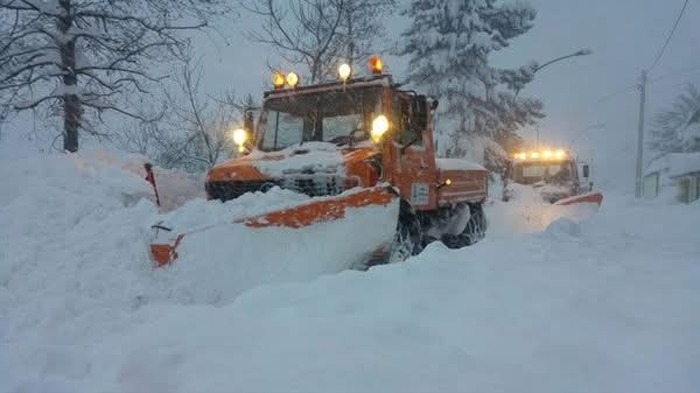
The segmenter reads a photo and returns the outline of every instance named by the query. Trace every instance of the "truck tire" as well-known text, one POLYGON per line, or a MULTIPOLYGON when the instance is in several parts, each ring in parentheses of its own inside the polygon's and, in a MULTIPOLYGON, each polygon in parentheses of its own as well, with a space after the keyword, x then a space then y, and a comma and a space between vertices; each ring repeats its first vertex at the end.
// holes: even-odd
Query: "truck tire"
POLYGON ((457 235, 446 234, 442 235, 441 240, 448 248, 456 249, 471 245, 476 243, 484 238, 488 226, 482 203, 469 204, 470 212, 470 218, 464 230, 461 234, 457 235))
POLYGON ((365 270, 373 266, 391 263, 401 262, 413 256, 418 254, 422 251, 421 230, 420 222, 417 216, 413 211, 410 205, 406 201, 401 200, 400 210, 395 233, 392 243, 387 251, 379 258, 373 258, 366 262, 363 268, 365 270))

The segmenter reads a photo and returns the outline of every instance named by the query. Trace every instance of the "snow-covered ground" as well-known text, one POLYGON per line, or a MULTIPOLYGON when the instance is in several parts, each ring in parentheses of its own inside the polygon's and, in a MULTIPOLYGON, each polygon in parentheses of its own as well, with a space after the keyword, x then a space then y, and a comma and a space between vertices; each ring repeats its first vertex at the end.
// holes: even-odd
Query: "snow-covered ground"
MULTIPOLYGON (((235 250, 229 265, 221 261, 220 241, 191 246, 201 258, 185 255, 173 268, 152 270, 147 253, 151 223, 174 215, 159 215, 137 158, 122 159, 94 153, 72 156, 40 156, 0 158, 0 392, 17 392, 368 391, 539 391, 580 391, 697 392, 700 385, 700 242, 698 236, 700 205, 667 205, 608 194, 598 215, 586 209, 543 206, 530 201, 508 205, 495 201, 487 207, 491 226, 485 241, 461 250, 448 250, 438 242, 405 263, 376 267, 367 272, 347 271, 337 256, 349 256, 359 234, 381 233, 382 228, 370 228, 362 214, 354 216, 352 225, 330 225, 301 232, 240 233, 225 245, 235 250)), ((226 209, 240 214, 256 212, 284 197, 284 191, 237 200, 226 209)), ((194 212, 181 219, 207 213, 209 201, 193 200, 180 209, 194 212)), ((178 190, 178 180, 170 184, 172 193, 197 194, 191 183, 178 190)), ((162 173, 164 179, 178 179, 176 174, 162 173)), ((175 200, 172 208, 186 201, 175 200)))

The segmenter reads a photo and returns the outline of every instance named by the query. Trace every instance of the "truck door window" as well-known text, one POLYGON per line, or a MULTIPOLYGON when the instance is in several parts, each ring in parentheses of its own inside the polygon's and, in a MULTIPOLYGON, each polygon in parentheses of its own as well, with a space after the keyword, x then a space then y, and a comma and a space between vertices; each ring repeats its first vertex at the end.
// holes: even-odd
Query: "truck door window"
POLYGON ((394 139, 403 146, 411 143, 415 146, 420 146, 423 144, 422 137, 422 130, 419 124, 415 120, 411 111, 410 100, 412 96, 400 96, 397 100, 397 110, 398 128, 394 135, 394 139))

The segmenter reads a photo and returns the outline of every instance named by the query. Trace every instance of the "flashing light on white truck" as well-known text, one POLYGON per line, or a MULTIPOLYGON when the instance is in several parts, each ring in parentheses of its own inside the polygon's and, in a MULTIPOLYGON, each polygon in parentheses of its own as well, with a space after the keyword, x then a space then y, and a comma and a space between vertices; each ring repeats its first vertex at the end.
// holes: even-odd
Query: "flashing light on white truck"
POLYGON ((527 152, 520 152, 513 154, 511 159, 508 163, 504 177, 504 183, 502 200, 508 202, 515 196, 515 184, 531 187, 537 191, 544 201, 554 204, 566 204, 586 202, 600 204, 602 200, 602 194, 593 191, 593 183, 591 179, 590 166, 585 163, 578 162, 572 153, 564 149, 547 149, 527 152))

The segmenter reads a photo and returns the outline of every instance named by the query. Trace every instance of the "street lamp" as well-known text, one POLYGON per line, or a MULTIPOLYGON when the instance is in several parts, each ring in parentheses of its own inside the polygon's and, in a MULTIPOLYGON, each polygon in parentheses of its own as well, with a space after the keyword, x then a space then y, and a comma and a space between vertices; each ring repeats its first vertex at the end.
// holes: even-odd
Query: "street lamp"
MULTIPOLYGON (((554 63, 573 57, 584 56, 592 54, 592 50, 588 49, 587 47, 576 52, 550 60, 536 67, 533 71, 533 75, 542 69, 554 63)), ((521 88, 518 88, 515 93, 515 96, 517 96, 521 88)))
POLYGON ((580 56, 584 56, 592 54, 592 50, 585 48, 587 49, 582 49, 574 53, 554 59, 547 62, 543 64, 538 66, 533 72, 534 73, 538 72, 538 71, 547 66, 554 63, 568 58, 580 56))

